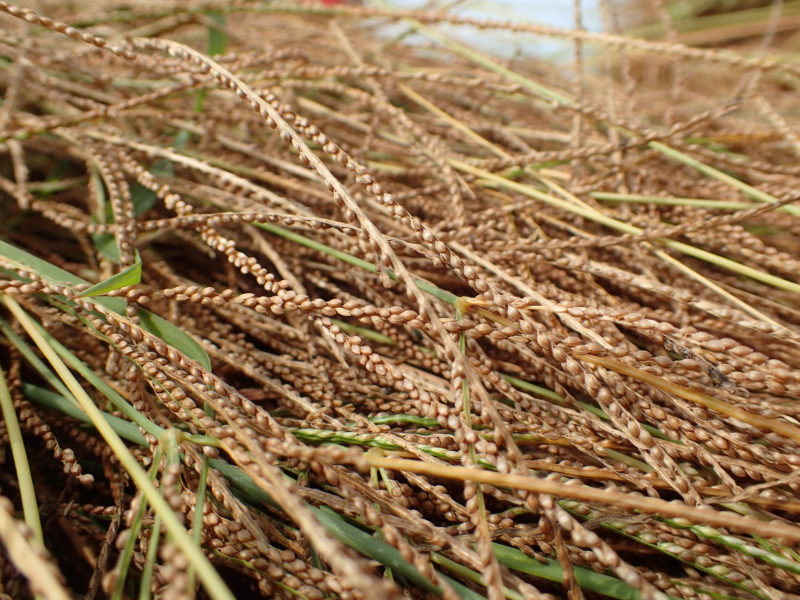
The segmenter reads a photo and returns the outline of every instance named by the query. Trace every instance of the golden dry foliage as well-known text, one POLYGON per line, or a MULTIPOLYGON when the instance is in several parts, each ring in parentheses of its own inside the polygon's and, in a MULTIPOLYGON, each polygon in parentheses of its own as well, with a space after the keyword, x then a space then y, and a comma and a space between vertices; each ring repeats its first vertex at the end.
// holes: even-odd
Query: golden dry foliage
POLYGON ((454 12, 400 12, 380 7, 262 1, 41 2, 23 8, 0 1, 0 296, 4 465, 1 476, 4 595, 192 598, 202 586, 211 597, 342 598, 726 598, 784 599, 800 593, 800 328, 800 243, 797 28, 798 2, 702 3, 600 2, 606 33, 572 30, 465 18, 454 12), (526 52, 509 61, 488 56, 472 40, 497 30, 524 48, 555 38, 575 50, 547 62, 526 52), (25 556, 35 556, 47 578, 31 580, 25 556))

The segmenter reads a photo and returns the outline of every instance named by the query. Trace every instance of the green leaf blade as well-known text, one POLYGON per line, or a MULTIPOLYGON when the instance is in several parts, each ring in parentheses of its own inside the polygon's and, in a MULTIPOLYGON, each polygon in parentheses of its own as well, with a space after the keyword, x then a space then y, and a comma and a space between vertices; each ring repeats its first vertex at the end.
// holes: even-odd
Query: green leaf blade
POLYGON ((101 295, 126 287, 134 286, 141 282, 142 274, 142 262, 139 258, 134 264, 109 278, 96 284, 79 294, 79 297, 87 297, 101 295))
POLYGON ((137 314, 142 327, 149 332, 159 337, 165 342, 180 351, 188 357, 196 361, 205 369, 210 371, 212 367, 209 355, 205 350, 193 337, 165 319, 145 309, 140 309, 137 314))

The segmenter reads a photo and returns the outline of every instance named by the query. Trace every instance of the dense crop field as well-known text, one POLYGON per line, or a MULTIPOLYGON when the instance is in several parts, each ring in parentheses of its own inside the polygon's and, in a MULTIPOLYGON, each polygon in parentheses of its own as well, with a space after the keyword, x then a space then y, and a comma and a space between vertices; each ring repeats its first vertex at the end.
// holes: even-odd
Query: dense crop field
POLYGON ((800 594, 800 223, 799 2, 600 2, 605 33, 585 31, 578 8, 573 29, 461 17, 459 10, 401 11, 370 3, 175 0, 77 3, 42 0, 27 7, 0 2, 0 538, 0 592, 9 598, 434 598, 790 599, 800 594), (512 59, 493 57, 480 43, 487 30, 526 50, 512 59), (569 49, 545 61, 529 50, 547 38, 569 49))

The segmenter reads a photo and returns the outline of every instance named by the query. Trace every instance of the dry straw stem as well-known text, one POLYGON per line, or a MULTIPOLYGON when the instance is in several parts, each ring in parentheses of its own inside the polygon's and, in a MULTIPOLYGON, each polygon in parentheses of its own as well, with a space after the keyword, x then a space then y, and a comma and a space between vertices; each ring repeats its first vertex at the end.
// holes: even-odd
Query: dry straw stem
POLYGON ((640 369, 635 368, 615 360, 603 357, 574 354, 575 357, 593 364, 600 365, 648 383, 665 391, 696 403, 701 404, 717 412, 759 428, 769 430, 800 443, 800 429, 786 422, 756 414, 751 413, 722 401, 669 382, 665 380, 654 376, 640 369))
POLYGON ((527 476, 492 472, 467 467, 447 466, 369 454, 366 459, 373 466, 466 481, 473 481, 508 488, 591 502, 598 502, 647 514, 683 518, 689 521, 715 527, 722 527, 737 531, 775 539, 788 544, 800 543, 800 527, 777 522, 769 523, 757 519, 716 511, 706 508, 691 507, 681 503, 668 502, 663 500, 559 483, 527 476))
POLYGON ((13 515, 13 506, 8 498, 2 497, 0 501, 0 539, 16 569, 27 578, 31 587, 31 591, 39 597, 51 600, 68 600, 72 597, 64 585, 62 576, 47 555, 46 549, 37 541, 33 537, 24 524, 16 520, 13 515))

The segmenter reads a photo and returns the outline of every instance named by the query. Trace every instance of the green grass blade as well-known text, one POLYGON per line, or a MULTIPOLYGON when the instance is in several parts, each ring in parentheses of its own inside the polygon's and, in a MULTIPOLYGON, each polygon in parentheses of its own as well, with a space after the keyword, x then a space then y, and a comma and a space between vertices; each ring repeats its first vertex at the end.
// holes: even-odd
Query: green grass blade
MULTIPOLYGON (((432 561, 467 580, 482 586, 486 587, 485 580, 481 574, 459 563, 450 559, 439 553, 432 553, 432 561)), ((455 590, 464 598, 483 598, 480 594, 453 580, 447 576, 447 580, 456 584, 455 590), (466 596, 463 594, 466 590, 466 596)), ((504 596, 510 600, 524 600, 523 596, 515 591, 503 586, 503 590, 504 596)))
POLYGON ((429 581, 412 565, 404 560, 397 549, 365 532, 346 523, 342 517, 327 507, 318 508, 310 507, 318 520, 331 534, 348 546, 392 569, 393 573, 402 577, 408 581, 429 592, 440 595, 441 591, 429 581))
POLYGON ((141 215, 154 206, 158 200, 158 196, 151 190, 138 183, 133 183, 130 188, 131 201, 134 213, 137 217, 141 215))
POLYGON ((452 578, 440 572, 439 577, 446 581, 463 600, 486 600, 486 597, 471 589, 452 578))
MULTIPOLYGON (((794 561, 785 557, 773 550, 769 550, 767 547, 753 545, 738 537, 726 534, 713 527, 698 525, 684 525, 669 519, 662 519, 666 522, 675 527, 688 529, 698 536, 746 555, 762 561, 796 575, 800 575, 800 563, 794 561)), ((754 535, 755 540, 761 539, 754 535)))
POLYGON ((557 393, 549 389, 509 375, 504 374, 502 377, 513 386, 524 391, 532 393, 548 399, 560 404, 564 404, 564 399, 557 393))
MULTIPOLYGON (((346 545, 383 564, 408 582, 416 584, 436 594, 438 589, 419 573, 414 566, 405 561, 396 549, 349 523, 333 511, 309 506, 324 527, 346 545)), ((239 497, 254 504, 264 504, 279 508, 270 496, 255 484, 250 477, 239 468, 219 459, 209 459, 208 466, 217 470, 231 483, 232 488, 239 497)), ((83 409, 64 397, 34 385, 24 384, 23 391, 30 400, 41 405, 61 412, 85 423, 93 422, 83 409)), ((135 425, 125 420, 106 413, 101 413, 103 417, 119 436, 129 441, 147 447, 147 441, 135 425)), ((483 598, 478 595, 461 595, 466 598, 483 598)), ((461 593, 463 586, 454 586, 461 593)), ((163 437, 164 430, 160 430, 159 439, 163 437)), ((137 535, 134 530, 131 540, 137 535)))
MULTIPOLYGON (((611 217, 588 206, 573 204, 543 192, 528 184, 520 183, 475 167, 456 159, 450 159, 449 163, 456 169, 473 174, 498 185, 580 216, 618 231, 636 235, 643 233, 640 228, 611 217)), ((682 242, 660 237, 656 242, 687 255, 751 278, 774 287, 795 293, 800 295, 800 284, 748 266, 727 258, 682 242)))
MULTIPOLYGON (((195 511, 194 518, 192 524, 192 539, 199 549, 202 541, 203 521, 204 511, 208 484, 209 460, 207 456, 203 455, 203 463, 200 472, 200 477, 196 496, 195 511)), ((189 589, 193 589, 195 576, 194 570, 191 566, 188 573, 189 583, 189 589)))
MULTIPOLYGON (((777 203, 780 201, 773 196, 735 178, 721 171, 668 146, 660 142, 650 142, 647 146, 672 159, 690 167, 707 176, 727 184, 753 199, 765 203, 777 203)), ((792 206, 786 206, 784 211, 796 216, 800 216, 800 207, 792 206)))
POLYGON ((439 424, 436 418, 423 417, 407 414, 390 414, 386 415, 378 416, 369 419, 372 423, 380 425, 387 424, 411 424, 419 427, 430 428, 438 428, 439 424))
POLYGON ((158 547, 160 540, 161 518, 157 513, 154 518, 150 536, 148 541, 148 545, 145 563, 140 581, 139 600, 150 600, 151 596, 150 585, 156 565, 158 552, 158 547))
MULTIPOLYGON (((253 225, 286 239, 336 258, 348 264, 359 267, 372 273, 376 272, 375 265, 367 261, 338 250, 312 239, 279 226, 269 223, 253 223, 253 225)), ((415 282, 421 290, 447 303, 452 304, 457 300, 457 296, 426 281, 415 278, 415 282)), ((387 274, 392 280, 397 281, 396 274, 387 270, 387 274)))
POLYGON ((141 258, 136 257, 139 259, 132 265, 109 278, 92 286, 81 293, 78 297, 86 297, 106 294, 112 291, 140 283, 142 276, 142 265, 141 258))
POLYGON ((35 272, 45 280, 51 283, 66 283, 71 285, 86 284, 87 282, 71 273, 52 264, 6 242, 0 240, 0 257, 2 257, 19 268, 29 271, 35 272))
POLYGON ((33 533, 34 537, 39 544, 44 545, 43 533, 39 514, 35 491, 26 449, 16 412, 3 370, 0 367, 0 409, 2 413, 14 462, 17 479, 23 510, 25 522, 33 533))
POLYGON ((116 241, 116 237, 112 234, 100 233, 102 234, 93 234, 91 238, 94 247, 98 253, 113 263, 120 264, 119 250, 116 241))
MULTIPOLYGON (((149 332, 160 337, 168 344, 179 350, 188 357, 196 361, 207 370, 211 370, 211 362, 208 355, 200 344, 191 336, 172 323, 145 309, 140 308, 137 313, 143 328, 149 332)), ((58 267, 6 242, 0 241, 0 255, 20 269, 35 272, 46 281, 52 283, 73 285, 88 284, 88 282, 58 267)), ((123 316, 125 315, 125 301, 121 298, 112 298, 102 297, 94 298, 95 302, 123 316)))
MULTIPOLYGON (((60 395, 29 383, 25 383, 22 387, 23 393, 31 402, 62 413, 84 423, 91 423, 90 418, 81 408, 72 401, 60 395)), ((103 416, 111 425, 120 437, 141 446, 147 446, 147 440, 136 425, 119 417, 103 412, 103 416)))
POLYGON ((365 339, 369 339, 378 343, 392 346, 396 346, 397 342, 391 338, 372 329, 356 325, 337 319, 332 319, 330 320, 346 332, 358 335, 365 339))
MULTIPOLYGON (((110 600, 122 600, 124 593, 125 583, 130 564, 142 525, 144 516, 147 509, 147 502, 145 498, 142 498, 135 516, 131 523, 129 536, 124 546, 121 551, 118 561, 118 574, 114 589, 110 600)), ((158 445, 148 476, 153 483, 157 476, 159 467, 164 453, 162 445, 158 445)))
POLYGON ((24 340, 11 329, 6 321, 0 318, 0 330, 19 353, 39 374, 45 381, 66 398, 76 404, 69 391, 63 383, 41 359, 36 354, 24 340))
POLYGON ((194 544, 178 518, 165 500, 154 486, 146 473, 105 418, 55 351, 33 325, 32 320, 11 297, 5 295, 0 298, 33 340, 78 401, 134 483, 161 517, 168 532, 172 537, 175 544, 196 567, 200 578, 212 600, 236 600, 207 558, 194 544))
MULTIPOLYGON (((440 593, 437 587, 420 574, 414 566, 404 560, 398 550, 346 521, 339 515, 327 507, 319 508, 307 505, 321 524, 335 537, 347 546, 352 548, 390 568, 394 574, 398 575, 432 593, 440 593)), ((249 476, 238 468, 217 459, 211 459, 210 466, 220 471, 231 483, 233 488, 250 501, 256 503, 263 503, 274 507, 278 507, 270 496, 255 484, 249 476)))
POLYGON ((536 95, 548 100, 567 105, 571 105, 575 103, 564 95, 554 91, 523 76, 476 51, 445 36, 413 19, 404 20, 415 30, 436 41, 489 70, 500 74, 536 95))
MULTIPOLYGON (((148 419, 131 406, 120 394, 94 372, 67 348, 57 340, 39 324, 34 322, 34 325, 49 344, 67 364, 107 398, 115 408, 121 412, 137 425, 153 436, 158 437, 163 433, 163 429, 148 419)), ((72 394, 66 394, 68 399, 72 394)))
POLYGON ((204 369, 211 371, 212 367, 210 358, 206 351, 193 337, 163 318, 145 309, 139 309, 137 313, 141 326, 149 332, 159 337, 165 342, 180 351, 188 357, 198 362, 204 369))
MULTIPOLYGON (((221 55, 225 53, 227 47, 228 37, 224 30, 220 27, 216 27, 210 23, 207 28, 208 36, 207 55, 212 56, 221 55)), ((225 24, 225 16, 223 12, 219 11, 209 11, 206 15, 212 22, 224 26, 225 24)))
MULTIPOLYGON (((547 559, 540 561, 529 557, 519 550, 502 544, 493 544, 498 561, 503 565, 513 570, 554 582, 562 582, 563 574, 562 568, 557 560, 547 559)), ((597 593, 618 600, 641 600, 641 594, 639 590, 630 586, 617 578, 575 565, 573 567, 575 578, 581 589, 597 593)))
MULTIPOLYGON (((597 191, 590 192, 589 196, 601 201, 625 203, 639 203, 675 206, 686 206, 716 210, 728 210, 735 211, 752 209, 759 205, 751 202, 717 200, 706 198, 694 198, 632 194, 597 191)), ((774 210, 778 211, 787 212, 785 206, 780 206, 774 210)))

